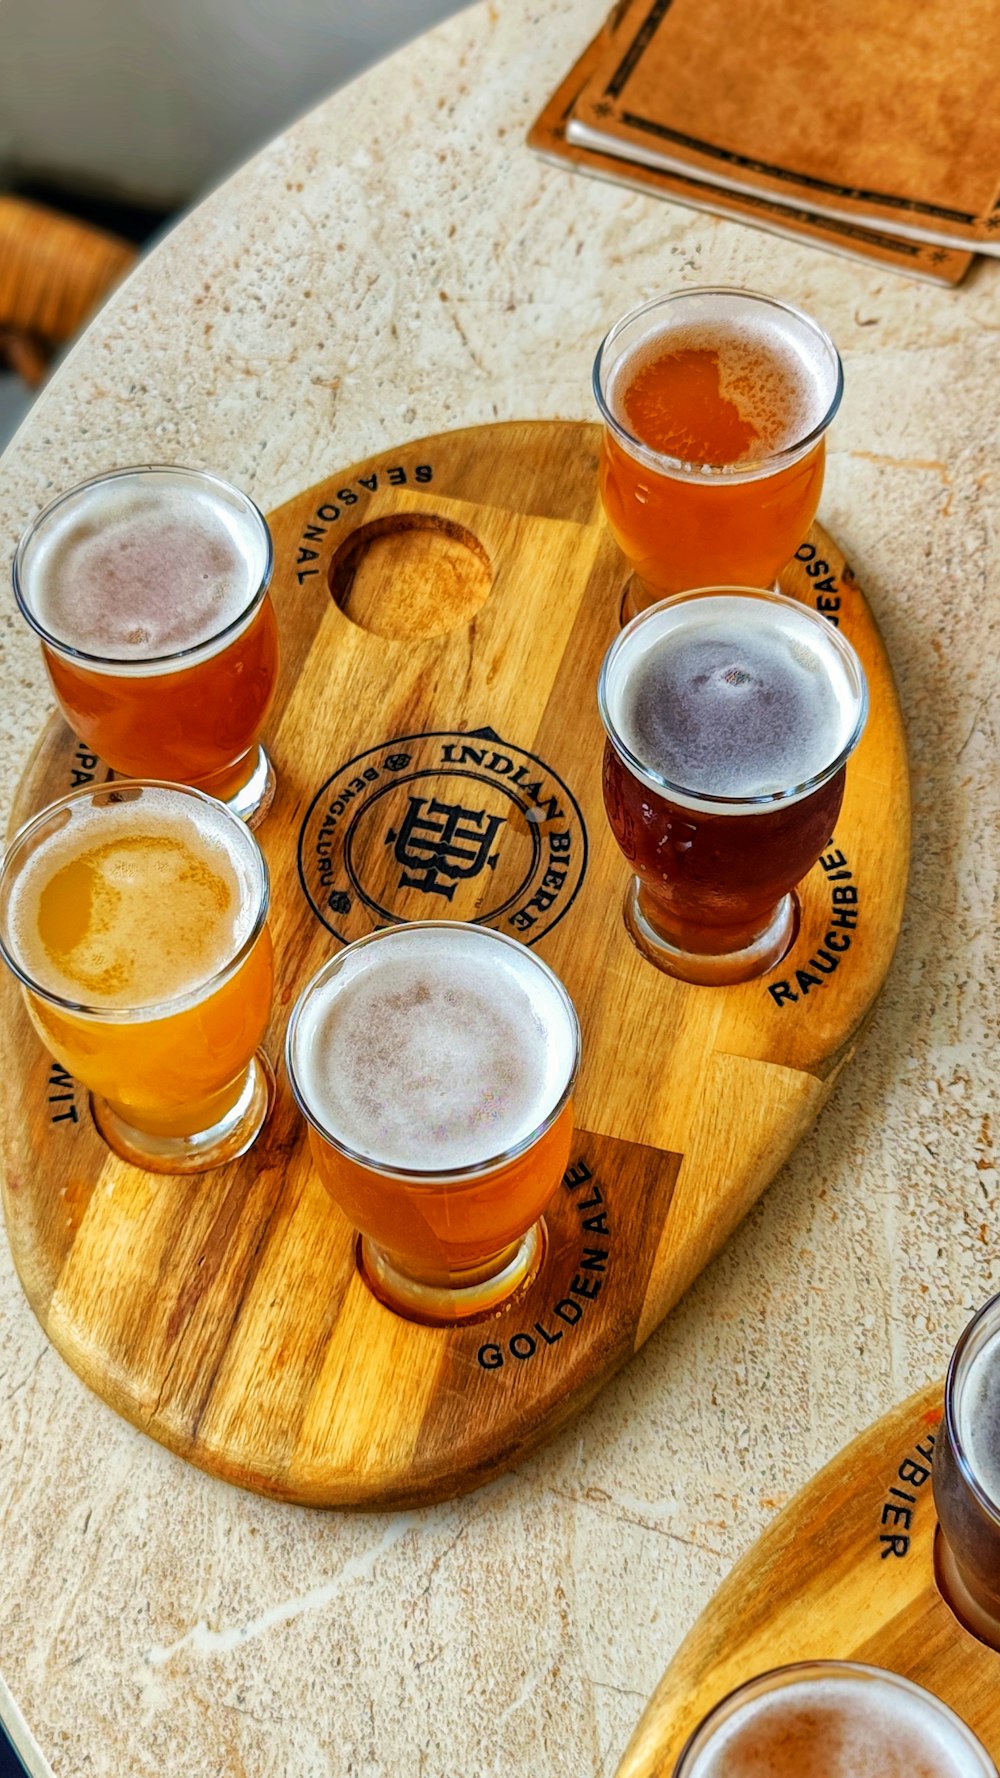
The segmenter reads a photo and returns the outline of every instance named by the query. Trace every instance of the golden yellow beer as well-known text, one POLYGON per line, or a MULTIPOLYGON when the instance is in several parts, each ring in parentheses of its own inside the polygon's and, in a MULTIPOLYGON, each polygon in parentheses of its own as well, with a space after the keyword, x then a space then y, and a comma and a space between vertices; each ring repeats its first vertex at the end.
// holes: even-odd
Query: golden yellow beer
POLYGON ((362 1273, 379 1298, 411 1318, 444 1325, 493 1308, 533 1276, 542 1255, 541 1215, 567 1167, 572 1128, 571 1094, 579 1060, 579 1028, 571 1001, 554 973, 522 944, 488 928, 455 922, 418 922, 383 929, 344 949, 306 985, 290 1019, 286 1056, 292 1089, 307 1119, 317 1172, 344 1213, 361 1234, 362 1273))
POLYGON ((266 1116, 273 1084, 268 1062, 258 1049, 269 1018, 273 979, 272 947, 267 926, 268 876, 258 845, 243 823, 215 800, 180 786, 125 781, 79 791, 51 806, 19 831, 0 869, 0 950, 22 984, 30 1018, 50 1053, 91 1091, 95 1121, 111 1148, 137 1165, 164 1172, 198 1171, 230 1159, 250 1146, 266 1116))

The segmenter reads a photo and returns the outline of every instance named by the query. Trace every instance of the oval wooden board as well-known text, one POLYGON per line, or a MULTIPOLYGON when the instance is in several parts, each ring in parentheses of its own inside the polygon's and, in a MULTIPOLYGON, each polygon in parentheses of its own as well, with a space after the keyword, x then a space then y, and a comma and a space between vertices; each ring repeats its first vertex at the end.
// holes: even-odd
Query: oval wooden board
MULTIPOLYGON (((149 1177, 110 1156, 92 1127, 84 1094, 42 1055, 11 981, 0 1008, 8 1067, 3 1194, 11 1245, 27 1296, 53 1342, 87 1384, 140 1428, 215 1475, 279 1497, 330 1506, 429 1502, 473 1487, 514 1462, 574 1415, 650 1333, 756 1200, 826 1099, 880 988, 898 937, 908 860, 908 788, 903 733, 889 666, 869 608, 837 547, 817 529, 787 581, 796 597, 826 601, 862 654, 872 687, 872 721, 851 768, 838 834, 803 888, 800 936, 773 979, 722 990, 676 984, 642 959, 626 938, 621 911, 627 873, 604 820, 595 674, 618 625, 624 566, 602 523, 595 489, 599 429, 582 423, 516 423, 449 433, 402 447, 341 472, 272 514, 284 673, 268 736, 280 784, 261 838, 271 868, 278 977, 270 1049, 279 1058, 289 1006, 301 985, 337 945, 394 917, 485 919, 534 943, 567 983, 581 1015, 585 1047, 571 1169, 548 1210, 548 1258, 528 1294, 488 1323, 443 1332, 411 1326, 378 1304, 358 1279, 352 1234, 317 1182, 283 1071, 268 1131, 242 1163, 190 1180, 149 1177)), ((17 819, 102 768, 54 717, 21 786, 17 819)))
POLYGON ((678 1651, 645 1712, 618 1769, 617 1778, 668 1778, 688 1736, 711 1707, 739 1684, 777 1665, 809 1659, 851 1659, 883 1667, 922 1683, 958 1712, 1000 1765, 1000 1656, 964 1630, 938 1593, 932 1568, 936 1519, 930 1478, 936 1433, 942 1414, 942 1386, 934 1383, 917 1393, 852 1442, 789 1504, 727 1578, 678 1651))

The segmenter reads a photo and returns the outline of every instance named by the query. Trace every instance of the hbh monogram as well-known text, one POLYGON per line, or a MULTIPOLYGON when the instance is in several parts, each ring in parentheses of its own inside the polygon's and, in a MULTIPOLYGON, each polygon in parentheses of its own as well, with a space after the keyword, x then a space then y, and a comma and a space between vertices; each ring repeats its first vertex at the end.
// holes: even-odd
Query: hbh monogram
POLYGON ((494 870, 500 854, 490 851, 505 817, 436 800, 410 796, 407 813, 398 831, 389 828, 385 843, 394 845, 394 856, 402 871, 398 886, 443 896, 451 902, 459 880, 475 879, 485 867, 494 870))

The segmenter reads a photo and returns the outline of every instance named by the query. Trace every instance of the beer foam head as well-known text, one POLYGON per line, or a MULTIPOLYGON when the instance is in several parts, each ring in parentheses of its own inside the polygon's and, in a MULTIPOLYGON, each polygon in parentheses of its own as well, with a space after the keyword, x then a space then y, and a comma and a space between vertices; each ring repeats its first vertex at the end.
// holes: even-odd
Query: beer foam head
POLYGON ((303 995, 290 1037, 290 1063, 298 1088, 315 1121, 341 1146, 378 1167, 433 1174, 480 1166, 525 1143, 547 1122, 567 1091, 576 1065, 578 1031, 573 1011, 558 980, 525 948, 486 929, 443 923, 386 929, 375 940, 349 948, 303 995))
POLYGON ((821 619, 796 602, 780 597, 744 595, 734 591, 668 601, 633 620, 609 651, 601 681, 602 715, 653 789, 693 808, 711 808, 710 798, 749 799, 793 792, 826 772, 847 748, 865 710, 864 675, 850 646, 821 619))
POLYGON ((26 607, 40 629, 54 642, 103 661, 136 664, 162 659, 209 643, 251 609, 270 568, 270 543, 264 519, 239 491, 208 475, 166 468, 120 472, 85 483, 51 505, 23 540, 15 565, 15 579, 26 607))
POLYGON ((75 797, 45 819, 41 839, 12 842, 5 865, 4 943, 22 973, 44 993, 100 1013, 144 1008, 149 1016, 209 985, 240 953, 259 916, 267 878, 253 837, 221 806, 162 785, 120 802, 75 797))
MULTIPOLYGON (((828 336, 810 318, 791 307, 747 291, 695 289, 644 306, 613 329, 606 348, 603 401, 621 428, 654 451, 662 450, 694 472, 719 467, 657 437, 658 419, 650 388, 657 384, 656 365, 688 355, 703 355, 714 371, 711 391, 705 384, 699 393, 706 400, 731 404, 751 435, 741 453, 720 465, 733 471, 752 471, 762 460, 804 444, 831 417, 839 400, 842 376, 839 358, 828 336)), ((671 415, 662 415, 669 434, 671 415)))
POLYGON ((986 1778, 995 1771, 982 1749, 963 1723, 930 1693, 879 1670, 850 1668, 818 1677, 803 1677, 753 1697, 731 1710, 682 1767, 683 1778, 986 1778))
POLYGON ((1000 1517, 1000 1316, 993 1330, 976 1350, 963 1376, 957 1403, 957 1428, 959 1441, 978 1483, 1000 1517))

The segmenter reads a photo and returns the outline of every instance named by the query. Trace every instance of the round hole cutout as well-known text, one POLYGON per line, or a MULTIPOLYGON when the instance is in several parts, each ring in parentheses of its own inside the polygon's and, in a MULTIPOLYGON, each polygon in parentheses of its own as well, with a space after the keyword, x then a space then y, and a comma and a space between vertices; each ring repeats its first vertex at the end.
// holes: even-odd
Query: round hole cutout
POLYGON ((401 513, 372 521, 353 532, 334 555, 329 572, 330 591, 337 606, 349 620, 370 633, 397 640, 424 640, 469 625, 492 590, 492 564, 485 548, 469 530, 439 515, 401 513))

